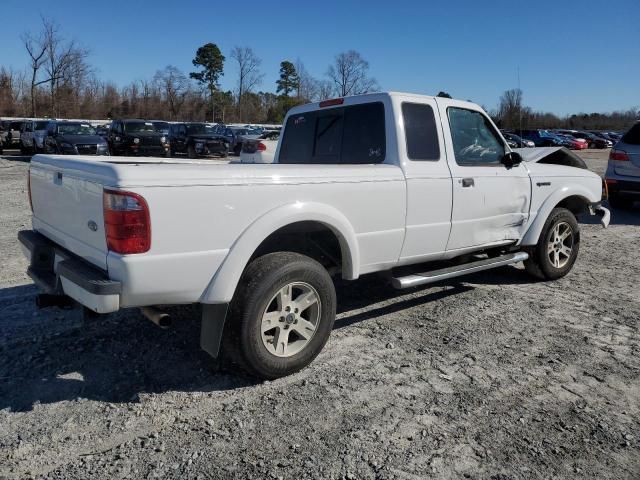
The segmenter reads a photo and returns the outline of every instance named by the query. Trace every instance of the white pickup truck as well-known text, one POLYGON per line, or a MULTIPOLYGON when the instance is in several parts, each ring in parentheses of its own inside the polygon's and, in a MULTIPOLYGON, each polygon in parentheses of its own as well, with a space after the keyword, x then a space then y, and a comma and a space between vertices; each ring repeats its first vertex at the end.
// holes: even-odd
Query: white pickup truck
POLYGON ((275 378, 295 372, 310 363, 324 346, 332 330, 336 308, 334 274, 351 281, 371 272, 382 272, 394 288, 403 289, 436 282, 464 274, 524 261, 527 272, 548 281, 566 275, 575 263, 581 239, 575 215, 585 212, 599 215, 604 226, 608 225, 609 212, 600 205, 603 181, 566 151, 554 149, 511 151, 490 118, 474 103, 402 93, 380 93, 330 100, 294 108, 288 113, 273 165, 212 164, 205 160, 158 159, 36 155, 31 162, 29 180, 33 230, 19 232, 19 239, 30 262, 28 273, 45 292, 39 298, 41 305, 62 304, 72 299, 94 312, 107 313, 127 307, 141 307, 146 316, 161 325, 166 319, 159 305, 202 304, 201 347, 212 355, 225 357, 260 378, 275 378))

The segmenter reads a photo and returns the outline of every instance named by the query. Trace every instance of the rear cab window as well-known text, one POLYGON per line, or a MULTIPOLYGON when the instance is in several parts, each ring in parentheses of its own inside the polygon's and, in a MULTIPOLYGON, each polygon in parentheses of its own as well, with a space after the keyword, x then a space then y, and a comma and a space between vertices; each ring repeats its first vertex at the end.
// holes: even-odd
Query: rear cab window
POLYGON ((279 155, 279 163, 296 164, 378 164, 384 162, 386 153, 384 106, 381 102, 368 103, 316 110, 303 113, 290 115, 285 128, 279 155))

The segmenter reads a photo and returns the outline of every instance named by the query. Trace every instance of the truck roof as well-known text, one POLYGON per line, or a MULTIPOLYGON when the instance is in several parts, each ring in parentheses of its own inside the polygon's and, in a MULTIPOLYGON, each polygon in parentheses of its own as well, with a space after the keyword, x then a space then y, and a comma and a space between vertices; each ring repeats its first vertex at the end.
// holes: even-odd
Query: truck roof
MULTIPOLYGON (((387 91, 389 92, 381 92, 369 93, 357 95, 341 97, 306 104, 294 107, 289 111, 288 115, 312 111, 317 109, 326 108, 333 106, 348 105, 378 101, 385 99, 397 97, 435 100, 435 96, 406 92, 387 91)), ((437 97, 438 101, 451 102, 459 106, 468 105, 477 105, 475 103, 456 99, 451 99, 443 97, 437 97)))

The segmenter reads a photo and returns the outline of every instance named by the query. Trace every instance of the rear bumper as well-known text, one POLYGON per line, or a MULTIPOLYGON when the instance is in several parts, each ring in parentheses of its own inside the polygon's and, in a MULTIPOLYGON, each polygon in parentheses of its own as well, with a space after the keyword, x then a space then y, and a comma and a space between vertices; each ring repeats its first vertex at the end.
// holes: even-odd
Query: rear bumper
POLYGON ((100 313, 108 313, 116 311, 120 308, 121 283, 110 279, 106 273, 65 250, 39 233, 29 230, 19 231, 18 237, 22 250, 30 263, 27 273, 34 281, 38 287, 46 293, 67 295, 91 310, 100 313))

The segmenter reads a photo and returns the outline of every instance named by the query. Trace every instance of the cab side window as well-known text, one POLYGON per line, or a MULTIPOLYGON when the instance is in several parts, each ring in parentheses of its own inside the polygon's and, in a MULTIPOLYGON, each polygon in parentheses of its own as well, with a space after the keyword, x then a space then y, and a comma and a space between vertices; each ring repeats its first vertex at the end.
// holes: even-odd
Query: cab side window
POLYGON ((500 165, 505 153, 505 148, 501 139, 485 115, 479 112, 462 108, 450 107, 448 111, 449 122, 455 159, 460 166, 487 166, 500 165))

